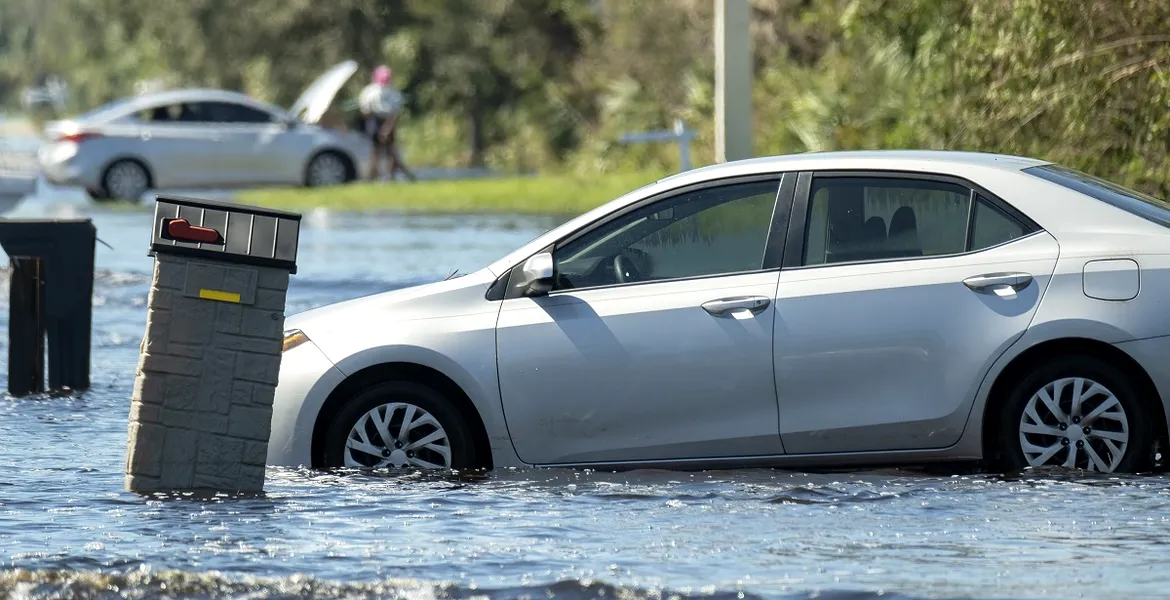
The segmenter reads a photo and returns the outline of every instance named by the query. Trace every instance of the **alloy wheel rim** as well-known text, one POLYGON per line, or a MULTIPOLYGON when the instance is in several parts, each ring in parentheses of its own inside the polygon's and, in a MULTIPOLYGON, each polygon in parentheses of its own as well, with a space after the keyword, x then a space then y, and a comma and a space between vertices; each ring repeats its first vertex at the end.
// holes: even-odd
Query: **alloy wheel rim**
POLYGON ((1034 393, 1027 402, 1019 423, 1019 440, 1027 463, 1032 467, 1047 466, 1060 466, 1110 473, 1117 469, 1127 450, 1129 441, 1128 417, 1123 406, 1116 396, 1105 386, 1088 378, 1070 377, 1059 379, 1049 383, 1034 393))
POLYGON ((372 468, 396 468, 413 467, 427 469, 451 469, 451 449, 448 435, 437 419, 424 409, 409 403, 394 402, 377 406, 363 414, 352 427, 346 439, 344 457, 345 467, 372 468))
POLYGON ((330 154, 324 154, 316 158, 310 166, 309 179, 312 186, 319 186, 336 185, 345 181, 346 175, 346 170, 345 166, 340 159, 330 154))
POLYGON ((107 178, 108 190, 114 197, 135 200, 139 199, 149 186, 146 174, 142 168, 132 163, 121 163, 112 168, 107 178))

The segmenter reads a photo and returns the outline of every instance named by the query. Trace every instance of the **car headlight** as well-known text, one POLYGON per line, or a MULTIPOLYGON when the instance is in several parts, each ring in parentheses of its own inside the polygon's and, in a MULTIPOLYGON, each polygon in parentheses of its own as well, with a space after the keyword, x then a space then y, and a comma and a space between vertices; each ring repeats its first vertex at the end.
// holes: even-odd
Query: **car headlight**
POLYGON ((301 330, 293 329, 284 332, 284 337, 282 349, 282 353, 287 352, 310 340, 301 330))

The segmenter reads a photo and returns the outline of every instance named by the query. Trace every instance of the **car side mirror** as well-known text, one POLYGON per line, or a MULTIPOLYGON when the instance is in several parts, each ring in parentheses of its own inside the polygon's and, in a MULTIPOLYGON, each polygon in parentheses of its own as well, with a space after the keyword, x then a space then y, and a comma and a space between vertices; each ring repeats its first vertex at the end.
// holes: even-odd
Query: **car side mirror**
POLYGON ((554 281, 554 261, 551 253, 543 252, 529 258, 523 265, 521 269, 521 279, 517 287, 521 289, 522 295, 529 297, 546 295, 552 290, 554 281))

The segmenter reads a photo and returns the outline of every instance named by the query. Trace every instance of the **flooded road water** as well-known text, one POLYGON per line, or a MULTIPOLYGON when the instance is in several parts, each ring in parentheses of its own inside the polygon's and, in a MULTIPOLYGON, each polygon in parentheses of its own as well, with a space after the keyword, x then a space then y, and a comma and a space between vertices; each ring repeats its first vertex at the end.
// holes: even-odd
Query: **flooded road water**
MULTIPOLYGON (((337 475, 271 468, 264 498, 143 497, 122 492, 128 399, 143 328, 150 259, 145 255, 150 219, 147 212, 93 212, 100 237, 115 248, 97 248, 92 390, 75 397, 0 398, 0 597, 21 598, 445 598, 823 597, 1120 598, 1165 596, 1170 583, 1170 480, 1161 478, 1082 477, 1040 472, 1017 478, 928 474, 897 470, 819 474, 764 470, 687 473, 656 471, 609 473, 552 470, 502 471, 479 477, 337 475)), ((432 280, 484 265, 555 224, 555 219, 312 214, 305 217, 300 270, 290 285, 290 313, 337 300, 432 280)), ((7 272, 0 287, 0 331, 7 331, 7 272)), ((6 336, 0 336, 0 356, 7 356, 6 336)))

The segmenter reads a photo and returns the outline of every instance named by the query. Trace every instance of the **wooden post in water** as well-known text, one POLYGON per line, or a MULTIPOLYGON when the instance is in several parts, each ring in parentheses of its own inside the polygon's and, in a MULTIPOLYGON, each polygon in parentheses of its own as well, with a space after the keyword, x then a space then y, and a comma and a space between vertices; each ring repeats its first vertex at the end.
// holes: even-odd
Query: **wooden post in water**
POLYGON ((20 220, 0 219, 0 244, 13 262, 9 332, 9 392, 16 396, 45 391, 44 377, 46 340, 47 336, 49 391, 79 391, 89 388, 93 286, 96 231, 90 219, 40 219, 20 220))
POLYGON ((9 393, 17 397, 44 391, 45 329, 43 319, 43 260, 35 257, 11 257, 9 329, 8 385, 9 393))

